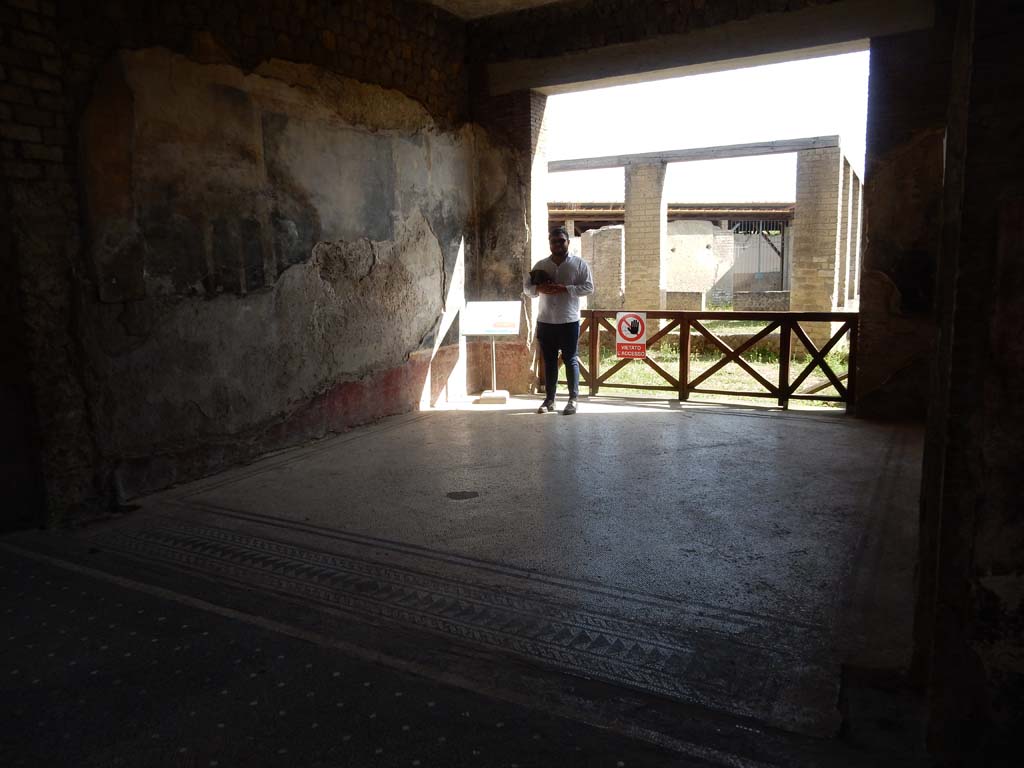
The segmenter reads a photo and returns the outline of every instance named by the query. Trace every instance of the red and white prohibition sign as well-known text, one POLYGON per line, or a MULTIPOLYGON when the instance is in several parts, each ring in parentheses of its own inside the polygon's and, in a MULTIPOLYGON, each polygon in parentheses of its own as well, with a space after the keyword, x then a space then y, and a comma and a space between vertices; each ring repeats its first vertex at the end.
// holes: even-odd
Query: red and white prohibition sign
POLYGON ((616 314, 616 349, 617 357, 621 358, 642 359, 646 357, 646 313, 639 312, 621 312, 616 314))

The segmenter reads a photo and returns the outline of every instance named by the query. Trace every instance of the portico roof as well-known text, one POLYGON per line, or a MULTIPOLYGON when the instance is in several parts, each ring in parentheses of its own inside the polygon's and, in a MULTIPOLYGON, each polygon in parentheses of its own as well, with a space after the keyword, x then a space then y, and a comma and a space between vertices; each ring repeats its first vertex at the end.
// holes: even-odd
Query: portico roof
POLYGON ((831 135, 739 144, 628 154, 549 161, 548 168, 549 173, 622 167, 635 164, 683 162, 788 153, 839 146, 839 135, 831 135))

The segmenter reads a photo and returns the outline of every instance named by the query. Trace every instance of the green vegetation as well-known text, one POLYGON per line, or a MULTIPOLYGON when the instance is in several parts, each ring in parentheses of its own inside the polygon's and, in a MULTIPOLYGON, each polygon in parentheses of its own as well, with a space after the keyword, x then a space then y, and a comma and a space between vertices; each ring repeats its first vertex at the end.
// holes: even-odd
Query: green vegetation
MULTIPOLYGON (((714 319, 698 321, 706 328, 713 333, 720 336, 723 334, 741 334, 749 336, 754 335, 766 327, 767 323, 765 321, 725 320, 714 319)), ((777 335, 778 331, 772 332, 777 335)))
MULTIPOLYGON (((670 398, 675 396, 672 391, 651 389, 615 389, 615 384, 669 386, 667 382, 646 364, 638 360, 629 362, 608 381, 601 385, 601 393, 670 398)), ((767 392, 763 386, 735 362, 731 362, 700 384, 700 388, 744 392, 767 392)), ((741 356, 749 365, 768 381, 776 384, 779 379, 779 354, 771 349, 757 348, 748 351, 741 356)), ((674 377, 679 375, 679 346, 677 341, 671 341, 648 350, 649 358, 674 377)), ((724 357, 719 350, 690 355, 689 372, 691 381, 724 357)), ((798 388, 800 394, 821 385, 830 384, 816 393, 826 397, 834 397, 838 394, 821 369, 817 366, 798 388)), ((689 396, 692 401, 734 401, 772 405, 776 402, 773 398, 736 395, 717 395, 694 393, 689 396)), ((794 349, 790 365, 790 382, 794 380, 810 361, 810 357, 794 337, 793 343, 794 349)), ((826 358, 827 364, 839 377, 848 370, 848 351, 845 347, 832 351, 826 358)), ((619 361, 613 350, 602 348, 600 372, 604 373, 619 361)), ((814 406, 843 407, 839 402, 790 400, 790 407, 814 406)), ((765 326, 754 323, 749 330, 739 331, 730 327, 720 332, 752 335, 765 326)), ((587 346, 584 338, 580 346, 585 364, 587 346)))

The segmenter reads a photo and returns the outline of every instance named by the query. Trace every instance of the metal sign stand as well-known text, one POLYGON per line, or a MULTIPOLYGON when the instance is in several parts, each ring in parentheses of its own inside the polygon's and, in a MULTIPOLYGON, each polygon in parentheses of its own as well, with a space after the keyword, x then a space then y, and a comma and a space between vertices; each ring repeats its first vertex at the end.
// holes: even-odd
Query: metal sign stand
POLYGON ((502 405, 509 401, 509 391, 497 389, 496 374, 496 336, 518 336, 521 316, 521 301, 488 301, 486 302, 466 302, 460 324, 460 333, 466 336, 488 336, 491 342, 492 372, 491 389, 484 391, 474 403, 502 405))
POLYGON ((509 396, 509 392, 505 390, 498 390, 496 386, 496 349, 495 338, 492 334, 491 338, 492 362, 492 388, 483 392, 478 401, 479 404, 503 404, 507 403, 509 396))

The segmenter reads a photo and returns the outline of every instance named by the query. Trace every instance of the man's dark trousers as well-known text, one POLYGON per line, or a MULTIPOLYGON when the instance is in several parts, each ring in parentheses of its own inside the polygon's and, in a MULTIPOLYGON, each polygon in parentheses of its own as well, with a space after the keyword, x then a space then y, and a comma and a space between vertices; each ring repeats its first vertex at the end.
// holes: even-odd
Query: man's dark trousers
POLYGON ((551 401, 555 398, 558 376, 558 355, 560 350, 565 364, 570 399, 576 400, 579 395, 579 376, 578 343, 581 324, 577 321, 564 324, 537 323, 537 337, 541 347, 545 372, 545 399, 551 401))

